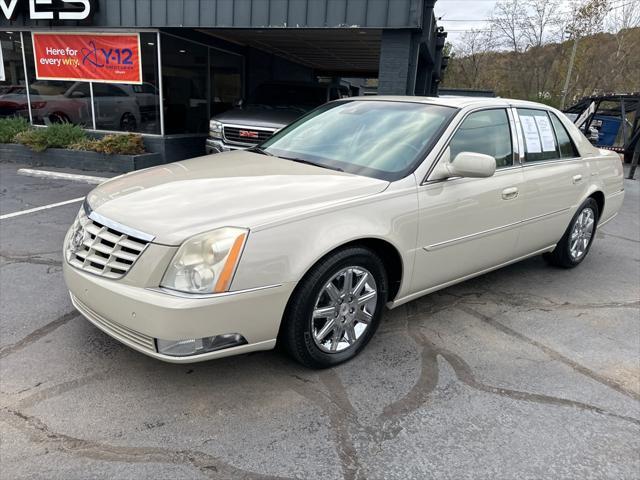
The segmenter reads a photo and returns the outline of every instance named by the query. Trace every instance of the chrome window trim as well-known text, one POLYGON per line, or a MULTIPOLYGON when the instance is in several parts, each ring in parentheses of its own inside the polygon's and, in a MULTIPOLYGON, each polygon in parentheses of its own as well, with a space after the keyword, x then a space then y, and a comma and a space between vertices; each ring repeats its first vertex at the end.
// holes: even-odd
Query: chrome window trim
POLYGON ((525 169, 534 167, 540 165, 540 166, 561 163, 567 163, 571 162, 584 161, 585 159, 581 157, 573 157, 571 158, 563 158, 548 160, 539 161, 531 162, 526 162, 523 166, 525 169))
MULTIPOLYGON (((508 118, 511 133, 512 153, 515 149, 515 145, 513 139, 513 133, 508 111, 510 107, 508 106, 486 106, 482 107, 477 107, 466 112, 454 127, 454 128, 450 135, 448 136, 444 145, 437 154, 436 159, 431 165, 419 186, 428 185, 461 178, 462 177, 454 177, 443 179, 429 180, 429 177, 435 168, 441 160, 453 137, 458 131, 463 122, 472 114, 482 111, 491 110, 505 110, 508 118)), ((521 164, 515 165, 515 157, 513 157, 514 161, 514 165, 497 168, 496 173, 521 167, 521 164)))
POLYGON ((169 295, 176 297, 188 299, 205 299, 226 297, 239 294, 248 293, 269 289, 281 287, 283 284, 273 284, 265 286, 233 291, 219 293, 201 294, 194 294, 182 292, 164 287, 146 288, 148 290, 169 295))
POLYGON ((93 220, 103 225, 113 229, 119 232, 138 239, 148 242, 152 242, 156 236, 145 233, 133 228, 131 228, 109 219, 101 215, 94 211, 91 211, 88 217, 93 220))

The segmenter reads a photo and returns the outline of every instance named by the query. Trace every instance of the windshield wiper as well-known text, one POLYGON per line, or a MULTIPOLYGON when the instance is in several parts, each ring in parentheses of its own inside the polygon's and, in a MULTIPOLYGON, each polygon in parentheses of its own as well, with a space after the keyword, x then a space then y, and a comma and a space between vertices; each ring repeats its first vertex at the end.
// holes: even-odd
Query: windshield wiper
POLYGON ((257 146, 247 149, 249 151, 264 155, 269 156, 274 156, 274 155, 261 148, 257 146))
POLYGON ((292 161, 299 163, 310 165, 322 168, 325 168, 341 172, 345 171, 341 169, 341 168, 328 166, 326 165, 319 164, 303 159, 300 158, 290 157, 279 156, 278 158, 280 158, 292 161))

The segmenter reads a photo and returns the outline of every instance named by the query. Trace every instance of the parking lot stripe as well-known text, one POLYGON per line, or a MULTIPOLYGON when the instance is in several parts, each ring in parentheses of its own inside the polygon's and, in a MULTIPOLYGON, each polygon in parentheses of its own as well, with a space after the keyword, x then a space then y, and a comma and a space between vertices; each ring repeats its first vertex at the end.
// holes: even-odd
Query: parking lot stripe
POLYGON ((66 180, 75 181, 91 184, 99 184, 109 179, 108 177, 102 177, 67 173, 25 168, 21 168, 16 172, 20 175, 43 178, 66 180))
POLYGON ((84 197, 80 197, 74 199, 38 207, 2 215, 0 215, 0 220, 3 220, 27 214, 32 213, 39 211, 53 208, 79 202, 85 199, 84 197))

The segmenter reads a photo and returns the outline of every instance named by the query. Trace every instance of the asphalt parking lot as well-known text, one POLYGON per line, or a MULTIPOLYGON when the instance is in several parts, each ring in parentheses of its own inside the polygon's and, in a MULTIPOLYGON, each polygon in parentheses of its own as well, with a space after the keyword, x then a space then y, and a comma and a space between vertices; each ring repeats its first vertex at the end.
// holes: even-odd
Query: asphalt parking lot
MULTIPOLYGON (((0 220, 0 424, 1 428, 0 475, 1 479, 264 478, 345 479, 470 478, 602 478, 631 479, 640 477, 640 182, 626 180, 626 198, 622 213, 599 232, 589 256, 579 268, 569 271, 550 268, 538 257, 433 294, 386 313, 381 328, 365 351, 349 364, 321 372, 303 369, 278 352, 259 353, 191 365, 167 365, 126 348, 88 323, 71 306, 61 275, 63 235, 80 206, 79 202, 0 220)), ((87 184, 17 176, 19 165, 0 163, 0 215, 81 197, 93 187, 87 184)))

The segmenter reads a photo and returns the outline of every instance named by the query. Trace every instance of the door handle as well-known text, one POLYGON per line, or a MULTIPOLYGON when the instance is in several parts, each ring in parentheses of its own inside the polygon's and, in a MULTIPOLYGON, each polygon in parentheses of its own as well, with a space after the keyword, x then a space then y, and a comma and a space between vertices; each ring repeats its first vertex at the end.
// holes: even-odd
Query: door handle
POLYGON ((573 184, 576 184, 580 182, 583 178, 581 174, 580 174, 572 176, 572 180, 573 184))
POLYGON ((519 193, 519 191, 517 187, 511 187, 504 189, 502 192, 502 199, 507 200, 513 199, 517 197, 519 193))

